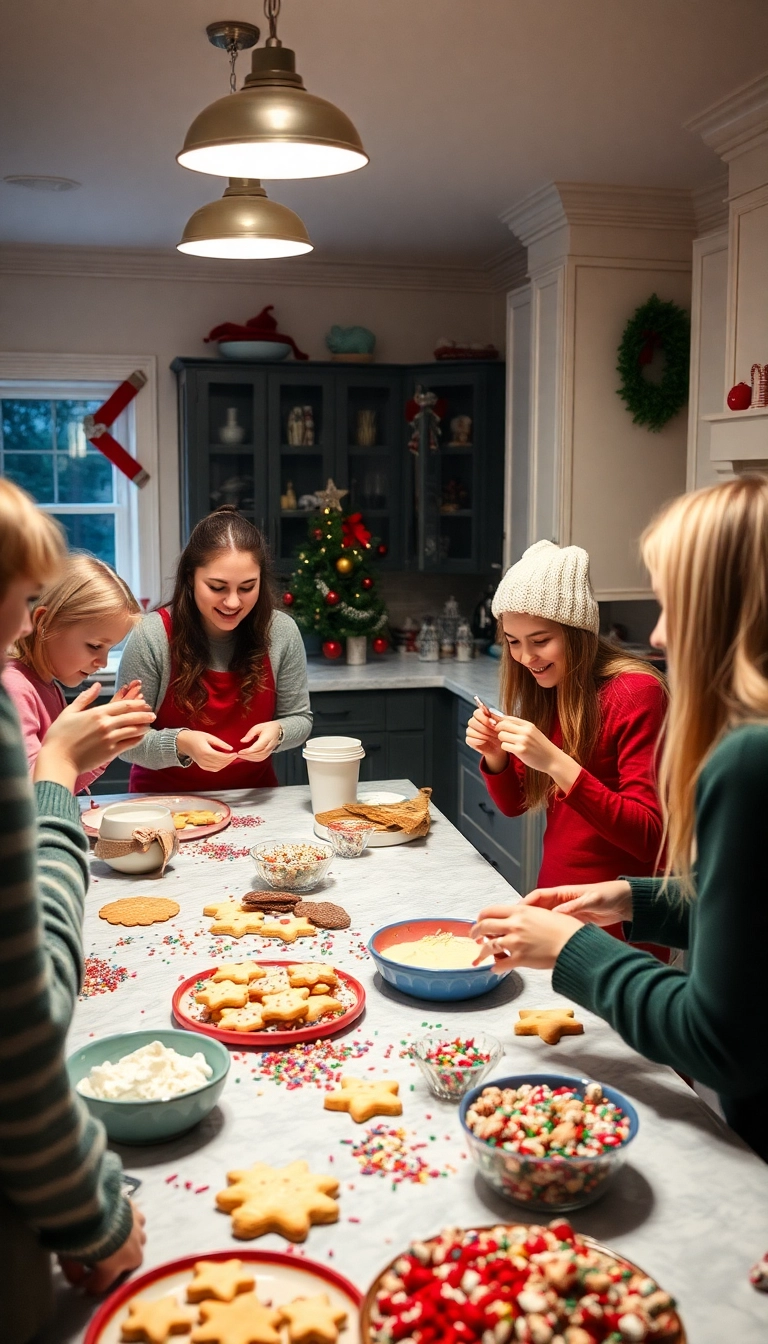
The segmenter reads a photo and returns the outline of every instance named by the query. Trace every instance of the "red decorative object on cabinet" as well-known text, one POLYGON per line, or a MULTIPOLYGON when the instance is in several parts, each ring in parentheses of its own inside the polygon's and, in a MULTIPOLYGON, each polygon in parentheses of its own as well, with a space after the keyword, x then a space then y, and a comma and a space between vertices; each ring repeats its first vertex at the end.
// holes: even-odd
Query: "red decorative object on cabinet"
POLYGON ((341 642, 336 640, 328 640, 323 643, 322 648, 323 655, 330 660, 335 660, 341 657, 343 652, 343 646, 341 642))
POLYGON ((389 645, 387 639, 382 636, 376 636, 372 642, 372 648, 375 653, 380 654, 385 653, 389 645))
POLYGON ((751 404, 752 393, 750 385, 745 382, 740 382, 732 387, 727 396, 727 404, 730 410, 735 411, 740 411, 748 409, 751 404))

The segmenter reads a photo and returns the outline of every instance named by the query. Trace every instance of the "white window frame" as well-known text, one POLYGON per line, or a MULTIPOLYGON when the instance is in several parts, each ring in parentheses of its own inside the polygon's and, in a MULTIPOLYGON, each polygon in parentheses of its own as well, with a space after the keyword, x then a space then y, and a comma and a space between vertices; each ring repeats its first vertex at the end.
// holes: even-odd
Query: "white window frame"
POLYGON ((116 518, 116 555, 119 571, 137 597, 151 608, 161 600, 160 534, 159 529, 159 477, 156 356, 60 354, 0 352, 0 398, 79 399, 106 396, 136 369, 142 371, 148 381, 114 425, 114 436, 148 471, 150 479, 141 490, 116 471, 115 504, 45 506, 55 513, 115 512, 116 518))

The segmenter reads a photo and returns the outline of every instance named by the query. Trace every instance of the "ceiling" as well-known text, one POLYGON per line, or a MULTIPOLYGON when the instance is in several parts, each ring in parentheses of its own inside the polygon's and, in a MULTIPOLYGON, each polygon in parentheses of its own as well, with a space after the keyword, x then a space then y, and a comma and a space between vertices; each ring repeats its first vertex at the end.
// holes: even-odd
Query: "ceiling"
MULTIPOLYGON (((620 184, 699 187, 722 167, 699 138, 682 129, 682 122, 766 68, 768 5, 764 0, 454 0, 284 0, 279 31, 284 42, 297 50, 297 65, 308 89, 337 103, 355 121, 371 158, 370 166, 349 176, 301 183, 275 183, 269 193, 301 213, 322 257, 480 263, 490 262, 512 241, 498 214, 527 193, 553 179, 620 184)), ((170 249, 192 210, 221 194, 224 182, 181 169, 174 158, 193 115, 228 89, 227 57, 206 42, 205 25, 215 19, 239 17, 265 26, 260 0, 28 0, 4 6, 0 78, 0 179, 7 174, 63 175, 82 182, 82 190, 46 195, 0 183, 0 242, 170 249)), ((247 71, 247 54, 239 58, 239 81, 247 71)))

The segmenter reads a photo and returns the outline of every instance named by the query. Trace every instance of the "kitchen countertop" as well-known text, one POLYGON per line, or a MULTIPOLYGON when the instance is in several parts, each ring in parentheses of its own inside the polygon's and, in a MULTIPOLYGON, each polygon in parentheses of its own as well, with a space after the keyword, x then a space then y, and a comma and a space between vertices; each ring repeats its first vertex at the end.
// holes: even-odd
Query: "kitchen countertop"
MULTIPOLYGON (((178 1140, 152 1148, 121 1148, 126 1170, 142 1179, 137 1199, 148 1217, 145 1269, 177 1256, 237 1248, 227 1217, 214 1209, 214 1193, 225 1186, 225 1171, 261 1160, 277 1165, 307 1157, 314 1171, 332 1171, 341 1181, 339 1223, 312 1228, 304 1248, 308 1257, 331 1265, 364 1289, 386 1262, 414 1236, 429 1236, 445 1225, 516 1221, 526 1216, 489 1190, 466 1157, 455 1106, 434 1099, 414 1065, 399 1055, 404 1043, 430 1025, 461 1031, 488 1030, 500 1038, 507 1054, 493 1074, 552 1069, 597 1077, 627 1093, 640 1114, 640 1132, 615 1183, 596 1205, 571 1215, 575 1226, 633 1259, 677 1297, 691 1344, 763 1344, 768 1335, 768 1298, 749 1286, 747 1269, 768 1248, 768 1168, 724 1127, 672 1070, 639 1057, 605 1022, 578 1008, 586 1032, 549 1048, 536 1038, 514 1038, 512 1027, 518 1008, 554 1006, 549 973, 524 970, 484 998, 442 1006, 417 1002, 382 984, 363 946, 379 924, 426 912, 473 916, 484 902, 510 899, 510 888, 436 809, 429 837, 402 846, 369 851, 358 861, 335 860, 323 897, 343 904, 352 913, 353 929, 332 935, 329 959, 361 980, 368 996, 365 1016, 342 1039, 370 1044, 368 1052, 344 1067, 352 1075, 384 1074, 400 1080, 405 1114, 394 1122, 416 1132, 440 1177, 415 1186, 361 1174, 344 1140, 359 1139, 364 1127, 322 1108, 322 1093, 309 1085, 290 1092, 255 1074, 260 1056, 236 1051, 221 1103, 200 1127, 178 1140)), ((169 1025, 171 996, 178 981, 218 960, 284 956, 275 943, 249 936, 236 942, 210 936, 201 905, 213 896, 242 893, 255 882, 249 857, 229 857, 229 847, 244 848, 263 838, 310 838, 309 790, 301 787, 220 794, 233 806, 236 819, 260 817, 264 825, 229 829, 215 837, 210 856, 195 843, 184 844, 162 881, 119 875, 94 858, 83 932, 86 954, 126 969, 127 977, 114 991, 79 1000, 70 1036, 69 1051, 101 1033, 169 1025), (177 896, 182 910, 173 921, 148 928, 114 929, 97 917, 102 903, 129 894, 177 896)), ((78 1344, 94 1306, 58 1282, 58 1317, 39 1344, 78 1344)), ((300 940, 289 954, 308 961, 321 955, 318 942, 300 940)), ((271 1234, 251 1245, 284 1250, 283 1238, 271 1234)), ((389 781, 383 786, 413 793, 407 781, 389 781)), ((389 667, 367 669, 376 678, 389 677, 389 667)))
POLYGON ((421 662, 417 655, 390 654, 381 656, 372 655, 369 661, 361 666, 348 666, 344 663, 314 658, 308 659, 308 681, 310 693, 330 691, 369 691, 443 688, 472 704, 475 693, 493 706, 498 700, 500 660, 482 655, 465 664, 450 658, 437 663, 421 662))

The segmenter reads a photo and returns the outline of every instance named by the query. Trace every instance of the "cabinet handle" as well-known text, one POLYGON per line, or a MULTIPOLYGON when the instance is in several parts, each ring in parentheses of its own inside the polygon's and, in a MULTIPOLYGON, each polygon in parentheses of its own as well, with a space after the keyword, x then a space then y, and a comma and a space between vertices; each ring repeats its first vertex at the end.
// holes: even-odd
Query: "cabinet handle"
POLYGON ((487 816, 490 818, 494 818, 495 814, 495 810, 482 800, 477 805, 480 810, 487 816))
POLYGON ((497 872, 501 872, 499 864, 495 861, 485 852, 481 851, 481 855, 497 872))
POLYGON ((348 708, 347 710, 334 711, 322 710, 318 711, 317 716, 318 719, 337 720, 348 718, 351 712, 348 708))

